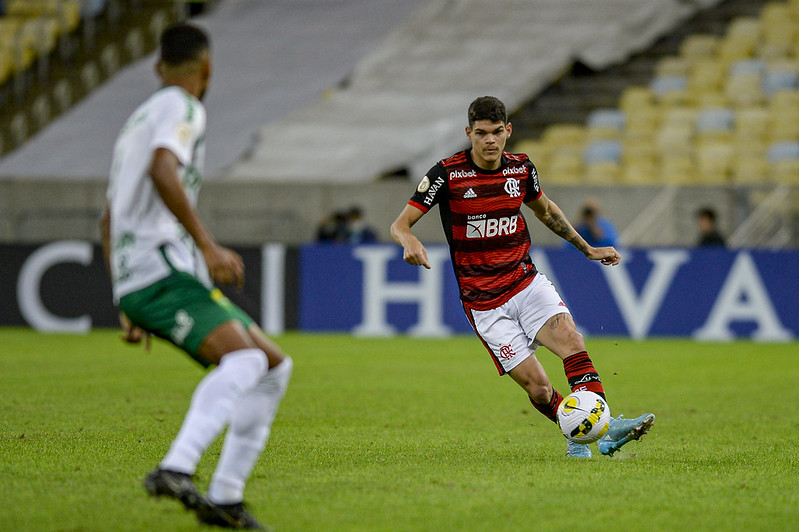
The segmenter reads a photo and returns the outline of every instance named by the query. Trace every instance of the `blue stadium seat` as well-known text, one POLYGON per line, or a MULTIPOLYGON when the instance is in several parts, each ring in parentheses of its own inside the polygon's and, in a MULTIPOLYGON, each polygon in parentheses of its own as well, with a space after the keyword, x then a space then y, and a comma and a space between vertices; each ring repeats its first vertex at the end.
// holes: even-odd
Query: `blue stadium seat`
POLYGON ((799 160, 799 142, 795 141, 782 141, 780 142, 776 142, 770 145, 767 152, 767 157, 770 163, 775 163, 793 160, 799 160))
POLYGON ((586 148, 584 152, 584 160, 586 165, 590 164, 604 162, 613 162, 617 163, 621 161, 622 147, 620 141, 608 140, 597 140, 590 143, 586 148))
POLYGON ((735 114, 731 109, 725 108, 715 108, 701 110, 696 119, 696 132, 703 133, 723 131, 728 131, 732 130, 735 118, 735 114))
POLYGON ((784 90, 795 90, 799 85, 799 73, 794 70, 783 69, 785 70, 779 70, 767 71, 763 77, 762 85, 763 91, 766 95, 770 96, 779 91, 784 90))
POLYGON ((670 92, 679 91, 684 91, 687 87, 687 81, 685 77, 677 76, 661 76, 653 79, 650 85, 651 90, 658 96, 662 96, 670 92))
POLYGON ((626 123, 626 117, 624 112, 618 109, 597 109, 589 114, 587 121, 587 127, 592 128, 605 128, 614 129, 621 132, 624 128, 626 123))

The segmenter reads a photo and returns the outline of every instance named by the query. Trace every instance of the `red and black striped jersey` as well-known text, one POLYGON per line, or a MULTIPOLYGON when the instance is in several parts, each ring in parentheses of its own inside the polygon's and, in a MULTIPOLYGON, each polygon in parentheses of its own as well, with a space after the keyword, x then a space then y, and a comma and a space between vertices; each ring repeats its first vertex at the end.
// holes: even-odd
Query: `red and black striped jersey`
POLYGON ((421 181, 409 203, 427 213, 434 205, 438 205, 443 228, 449 245, 453 267, 459 286, 461 299, 466 307, 478 310, 487 310, 502 305, 531 282, 536 272, 529 255, 531 241, 525 220, 521 212, 522 204, 537 199, 541 194, 537 171, 527 155, 503 153, 500 167, 494 171, 483 170, 473 163, 468 149, 438 162, 421 181))

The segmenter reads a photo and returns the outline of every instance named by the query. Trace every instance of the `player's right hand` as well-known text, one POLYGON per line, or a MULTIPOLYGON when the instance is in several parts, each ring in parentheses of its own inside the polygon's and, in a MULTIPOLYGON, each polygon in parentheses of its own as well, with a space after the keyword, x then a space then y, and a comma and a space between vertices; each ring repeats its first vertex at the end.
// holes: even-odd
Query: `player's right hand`
POLYGON ((210 275, 213 280, 222 284, 234 284, 239 288, 243 287, 244 279, 244 265, 243 260, 239 254, 228 248, 215 244, 202 250, 205 261, 210 275))
POLYGON ((429 263, 426 250, 419 240, 414 238, 404 247, 403 258, 407 264, 424 266, 427 270, 431 268, 429 263))

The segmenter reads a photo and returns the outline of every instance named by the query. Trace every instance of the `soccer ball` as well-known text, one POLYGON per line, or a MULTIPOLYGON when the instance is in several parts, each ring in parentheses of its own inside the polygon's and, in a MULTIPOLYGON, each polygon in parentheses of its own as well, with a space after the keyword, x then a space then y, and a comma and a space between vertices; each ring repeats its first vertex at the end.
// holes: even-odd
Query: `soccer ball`
POLYGON ((558 407, 557 414, 558 424, 564 436, 572 442, 583 444, 593 443, 605 435, 609 427, 611 416, 609 405, 600 395, 590 391, 576 391, 564 398, 558 407))

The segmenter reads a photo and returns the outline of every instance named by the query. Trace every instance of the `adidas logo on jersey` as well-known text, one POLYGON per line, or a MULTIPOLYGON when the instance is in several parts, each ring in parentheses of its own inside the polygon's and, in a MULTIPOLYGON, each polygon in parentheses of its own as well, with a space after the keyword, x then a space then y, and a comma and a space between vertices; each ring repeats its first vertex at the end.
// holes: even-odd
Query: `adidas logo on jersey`
POLYGON ((472 188, 470 188, 463 194, 463 198, 466 199, 476 198, 478 196, 477 195, 472 188))

